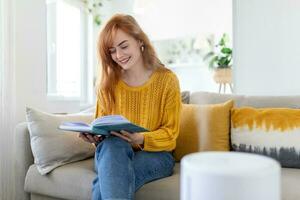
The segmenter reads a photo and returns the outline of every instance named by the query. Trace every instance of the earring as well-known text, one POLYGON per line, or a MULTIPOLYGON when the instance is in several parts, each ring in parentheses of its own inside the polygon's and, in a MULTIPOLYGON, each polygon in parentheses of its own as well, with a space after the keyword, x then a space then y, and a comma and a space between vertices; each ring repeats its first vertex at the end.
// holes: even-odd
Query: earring
POLYGON ((141 50, 143 53, 144 49, 144 46, 141 46, 141 50))

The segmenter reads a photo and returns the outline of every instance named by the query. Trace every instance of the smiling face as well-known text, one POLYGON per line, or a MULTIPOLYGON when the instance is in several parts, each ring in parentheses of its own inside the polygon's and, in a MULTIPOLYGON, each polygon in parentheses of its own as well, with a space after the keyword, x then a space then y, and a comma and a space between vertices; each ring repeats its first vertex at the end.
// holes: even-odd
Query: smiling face
POLYGON ((127 70, 132 69, 138 66, 142 66, 143 64, 141 52, 141 47, 142 43, 138 41, 130 35, 119 29, 118 29, 113 39, 113 43, 112 47, 109 48, 109 52, 113 61, 117 63, 122 69, 127 70))

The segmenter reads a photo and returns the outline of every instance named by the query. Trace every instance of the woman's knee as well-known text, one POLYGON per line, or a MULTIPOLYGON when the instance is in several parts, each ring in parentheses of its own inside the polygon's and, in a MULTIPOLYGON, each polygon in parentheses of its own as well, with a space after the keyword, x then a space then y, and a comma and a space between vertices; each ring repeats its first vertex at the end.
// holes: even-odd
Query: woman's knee
POLYGON ((97 166, 99 162, 100 162, 104 159, 111 158, 120 158, 129 157, 131 160, 134 156, 134 152, 130 144, 124 140, 120 138, 118 138, 114 136, 110 136, 105 139, 99 144, 98 144, 95 155, 95 165, 97 166))
POLYGON ((104 145, 118 147, 131 147, 131 145, 126 141, 125 140, 115 136, 111 136, 107 137, 103 142, 104 142, 104 145))
POLYGON ((95 150, 99 153, 102 150, 110 150, 127 149, 131 149, 131 145, 126 141, 118 137, 112 136, 110 136, 106 138, 97 146, 97 150, 95 150))

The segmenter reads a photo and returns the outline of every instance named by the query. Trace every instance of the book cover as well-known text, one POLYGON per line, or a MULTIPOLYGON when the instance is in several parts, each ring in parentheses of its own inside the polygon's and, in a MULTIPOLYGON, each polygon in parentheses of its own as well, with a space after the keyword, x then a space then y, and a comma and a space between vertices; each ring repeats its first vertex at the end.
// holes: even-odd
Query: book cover
POLYGON ((82 122, 65 122, 58 127, 60 129, 66 131, 83 132, 98 135, 106 135, 106 136, 110 135, 110 131, 120 132, 122 129, 131 133, 138 132, 145 132, 150 131, 142 127, 135 124, 134 124, 124 117, 120 115, 107 115, 109 116, 105 116, 95 119, 91 124, 87 124, 82 122))

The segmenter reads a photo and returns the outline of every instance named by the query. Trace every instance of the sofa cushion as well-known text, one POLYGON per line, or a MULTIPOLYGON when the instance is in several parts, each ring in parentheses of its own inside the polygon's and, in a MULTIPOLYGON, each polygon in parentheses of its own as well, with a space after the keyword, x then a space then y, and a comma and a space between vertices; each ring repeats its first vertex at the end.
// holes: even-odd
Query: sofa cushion
POLYGON ((36 164, 37 168, 41 174, 45 174, 49 172, 55 168, 64 164, 76 161, 85 159, 94 155, 95 148, 91 144, 84 141, 78 137, 78 133, 70 132, 65 132, 58 129, 58 126, 62 123, 68 121, 81 121, 89 123, 93 120, 93 114, 86 114, 60 115, 56 115, 43 112, 30 108, 26 108, 26 115, 30 137, 30 142, 32 151, 34 158, 34 163, 36 164))
POLYGON ((229 146, 230 117, 230 111, 233 105, 233 101, 231 100, 222 104, 204 105, 187 104, 183 104, 181 113, 180 128, 180 133, 177 139, 176 146, 174 153, 174 156, 177 162, 185 155, 191 153, 199 151, 229 151, 230 147, 229 146))
POLYGON ((211 92, 204 92, 200 91, 198 92, 194 92, 190 94, 190 104, 204 105, 211 104, 216 104, 223 103, 230 100, 234 100, 235 107, 242 103, 244 99, 244 96, 240 95, 224 94, 215 93, 211 92))
MULTIPOLYGON (((91 193, 92 181, 95 175, 93 168, 93 159, 89 159, 87 160, 81 161, 65 165, 57 168, 47 175, 45 176, 40 175, 35 165, 32 165, 29 169, 26 177, 25 186, 25 191, 36 194, 64 199, 77 200, 91 200, 91 193)), ((154 181, 146 184, 136 192, 136 200, 151 200, 155 199, 166 200, 179 200, 179 192, 180 188, 179 183, 179 178, 180 164, 176 163, 174 170, 174 174, 170 177, 154 181)), ((300 192, 299 194, 300 187, 299 183, 300 177, 300 169, 282 168, 281 172, 282 188, 282 200, 296 200, 300 199, 300 192)))
POLYGON ((211 104, 223 103, 229 100, 233 99, 235 103, 235 107, 249 106, 258 108, 267 107, 271 108, 272 107, 279 107, 296 108, 300 108, 300 96, 249 96, 245 95, 229 94, 222 94, 210 92, 195 92, 190 94, 190 104, 196 104, 200 105, 211 104))
POLYGON ((91 188, 93 179, 95 175, 93 168, 93 159, 89 159, 68 164, 57 168, 46 175, 43 176, 39 173, 36 165, 31 165, 27 173, 25 181, 25 191, 44 195, 52 197, 56 197, 64 199, 74 199, 78 200, 83 199, 91 199, 91 188))
POLYGON ((31 193, 30 196, 30 200, 66 200, 64 199, 63 199, 52 197, 47 196, 33 193, 31 193))
POLYGON ((279 161, 283 167, 291 167, 300 168, 300 153, 299 155, 300 147, 299 141, 300 131, 300 109, 282 108, 261 108, 244 107, 240 108, 233 108, 231 114, 231 141, 233 150, 238 151, 262 154, 273 158, 279 161))
MULTIPOLYGON (((89 159, 81 161, 68 164, 57 168, 48 174, 44 176, 40 175, 37 169, 36 165, 31 165, 27 173, 25 181, 25 191, 38 194, 65 199, 74 200, 87 200, 91 199, 91 194, 92 182, 95 176, 93 159, 89 159)), ((165 178, 148 183, 141 187, 136 194, 136 199, 151 200, 155 199, 168 200, 179 200, 179 163, 176 163, 174 170, 174 174, 170 177, 165 178)))
POLYGON ((282 168, 281 173, 281 178, 282 196, 282 200, 299 200, 300 198, 300 186, 299 182, 300 178, 300 170, 298 169, 286 168, 282 168))

